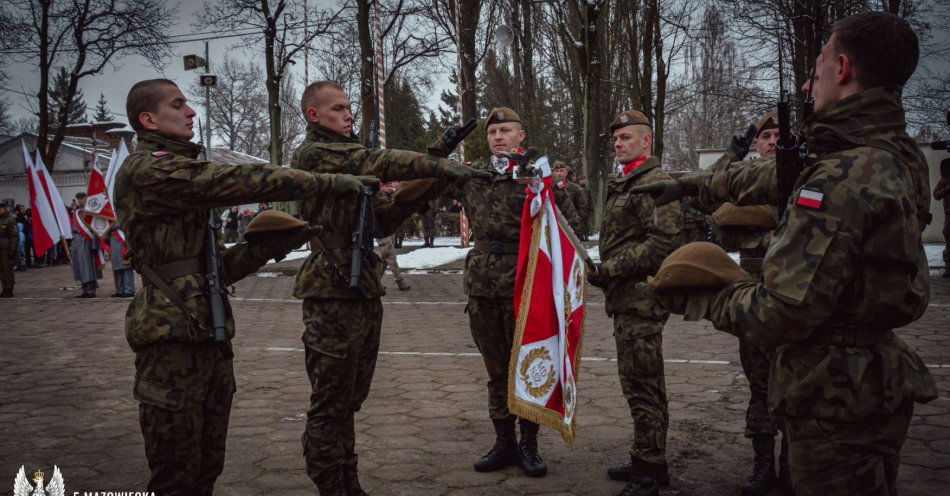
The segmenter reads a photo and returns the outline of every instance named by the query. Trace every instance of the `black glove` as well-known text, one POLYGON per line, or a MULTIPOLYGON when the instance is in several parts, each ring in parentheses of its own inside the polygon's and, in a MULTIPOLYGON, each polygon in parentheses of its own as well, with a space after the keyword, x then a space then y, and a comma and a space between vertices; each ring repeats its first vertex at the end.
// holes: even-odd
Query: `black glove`
POLYGON ((609 281, 609 277, 606 272, 602 263, 594 263, 594 270, 588 272, 587 278, 589 283, 594 286, 600 288, 606 288, 609 281))
POLYGON ((476 119, 472 118, 463 125, 453 125, 445 130, 438 145, 431 150, 434 154, 444 158, 449 156, 466 137, 476 128, 477 124, 476 119))
POLYGON ((733 161, 742 161, 748 153, 752 142, 756 139, 757 129, 755 125, 750 125, 745 134, 746 135, 734 135, 732 138, 731 143, 728 149, 729 153, 733 155, 733 161))

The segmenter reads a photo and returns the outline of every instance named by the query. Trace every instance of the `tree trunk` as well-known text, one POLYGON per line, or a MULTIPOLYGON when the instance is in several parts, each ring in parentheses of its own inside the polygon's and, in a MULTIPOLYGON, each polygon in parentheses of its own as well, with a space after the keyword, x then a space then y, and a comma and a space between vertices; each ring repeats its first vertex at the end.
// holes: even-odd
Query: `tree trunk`
POLYGON ((585 1, 584 22, 581 30, 583 37, 586 54, 584 68, 583 136, 584 163, 583 167, 594 190, 598 199, 603 197, 604 187, 608 179, 609 171, 604 162, 603 143, 602 139, 603 119, 599 107, 602 97, 602 75, 603 69, 600 61, 599 18, 601 5, 585 1))
POLYGON ((655 54, 657 71, 656 82, 656 96, 654 126, 654 155, 662 161, 664 142, 665 106, 667 77, 668 78, 666 66, 663 56, 663 44, 662 35, 659 22, 659 15, 654 17, 655 23, 654 29, 655 35, 655 54))
POLYGON ((459 50, 461 61, 460 79, 462 91, 460 95, 462 122, 466 122, 471 118, 477 118, 476 71, 476 44, 475 40, 476 32, 474 20, 479 18, 482 0, 458 0, 460 9, 460 21, 456 25, 460 27, 458 35, 459 50))
POLYGON ((361 58, 360 71, 361 77, 360 96, 362 120, 360 136, 366 138, 370 123, 378 118, 378 108, 376 102, 376 85, 373 30, 371 20, 371 0, 357 0, 357 23, 361 58))
POLYGON ((277 30, 276 25, 276 19, 268 18, 265 30, 265 84, 268 95, 268 109, 270 137, 270 165, 282 165, 281 126, 280 87, 281 75, 277 74, 275 60, 275 43, 277 30))
POLYGON ((540 119, 537 113, 537 91, 533 63, 534 44, 532 19, 533 13, 532 0, 522 0, 522 34, 520 38, 522 53, 522 84, 521 88, 522 102, 522 109, 525 114, 524 118, 528 125, 529 132, 534 133, 536 144, 540 135, 540 119))
POLYGON ((49 12, 52 1, 44 0, 41 3, 39 40, 40 46, 40 87, 37 94, 39 107, 38 118, 38 137, 36 146, 40 154, 50 171, 55 170, 55 163, 49 160, 46 150, 51 122, 50 117, 48 97, 49 91, 50 66, 49 41, 49 12))

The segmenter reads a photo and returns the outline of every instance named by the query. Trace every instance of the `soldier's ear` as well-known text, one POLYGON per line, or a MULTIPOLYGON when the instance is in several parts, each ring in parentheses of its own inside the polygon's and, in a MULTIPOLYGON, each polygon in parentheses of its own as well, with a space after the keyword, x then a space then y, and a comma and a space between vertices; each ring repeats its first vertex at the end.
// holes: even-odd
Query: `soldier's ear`
POLYGON ((152 131, 158 131, 158 125, 154 119, 154 115, 150 112, 141 112, 138 117, 140 123, 145 130, 152 131))
POLYGON ((305 120, 309 123, 319 124, 316 109, 313 107, 307 107, 305 114, 305 120))

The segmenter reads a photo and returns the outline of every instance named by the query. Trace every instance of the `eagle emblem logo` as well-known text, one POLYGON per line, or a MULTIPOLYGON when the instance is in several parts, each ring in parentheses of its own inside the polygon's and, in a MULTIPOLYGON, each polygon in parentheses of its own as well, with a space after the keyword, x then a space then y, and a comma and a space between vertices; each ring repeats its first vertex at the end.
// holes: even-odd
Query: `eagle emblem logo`
POLYGON ((622 114, 619 118, 620 122, 624 124, 628 123, 629 122, 629 118, 626 114, 622 114))
POLYGON ((37 470, 33 475, 33 482, 35 486, 30 484, 25 472, 25 467, 21 465, 14 482, 13 496, 65 496, 65 489, 62 474, 56 465, 48 485, 44 486, 44 472, 37 470))
POLYGON ((505 119, 505 115, 504 111, 498 111, 496 114, 497 119, 499 120, 503 120, 505 119))

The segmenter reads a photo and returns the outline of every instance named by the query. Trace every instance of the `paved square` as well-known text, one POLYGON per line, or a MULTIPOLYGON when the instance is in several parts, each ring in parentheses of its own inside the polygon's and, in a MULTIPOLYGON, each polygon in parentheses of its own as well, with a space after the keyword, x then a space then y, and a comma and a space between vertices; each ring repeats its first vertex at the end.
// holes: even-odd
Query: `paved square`
MULTIPOLYGON (((487 413, 486 374, 467 326, 460 274, 444 273, 407 276, 413 290, 398 293, 388 275, 385 280, 392 291, 383 301, 385 312, 381 354, 371 394, 357 420, 360 467, 364 488, 374 495, 482 495, 549 494, 605 495, 618 493, 624 485, 606 479, 605 467, 626 461, 633 426, 617 380, 614 343, 600 292, 593 289, 579 379, 578 441, 566 446, 552 429, 541 430, 541 451, 550 468, 547 478, 529 480, 515 467, 488 474, 473 472, 472 463, 488 450, 494 439, 487 413)), ((124 315, 129 301, 107 297, 114 290, 107 272, 97 299, 73 300, 68 266, 18 272, 15 300, 0 300, 0 483, 0 494, 6 494, 20 465, 49 472, 55 463, 63 472, 67 491, 144 491, 148 473, 135 403, 131 396, 134 356, 124 340, 124 315)), ((316 490, 305 474, 300 439, 309 393, 301 346, 301 304, 290 295, 293 279, 273 270, 265 277, 253 276, 239 283, 233 303, 238 329, 235 364, 238 387, 232 412, 225 471, 217 483, 218 495, 315 494, 316 490)), ((663 332, 671 420, 668 447, 672 484, 662 494, 703 495, 736 494, 751 465, 752 447, 742 434, 748 386, 738 364, 737 340, 702 323, 686 323, 674 317, 663 332)), ((950 280, 934 277, 931 305, 922 320, 898 332, 932 367, 942 397, 927 405, 918 405, 903 455, 899 484, 904 495, 945 494, 950 481, 950 280)))

